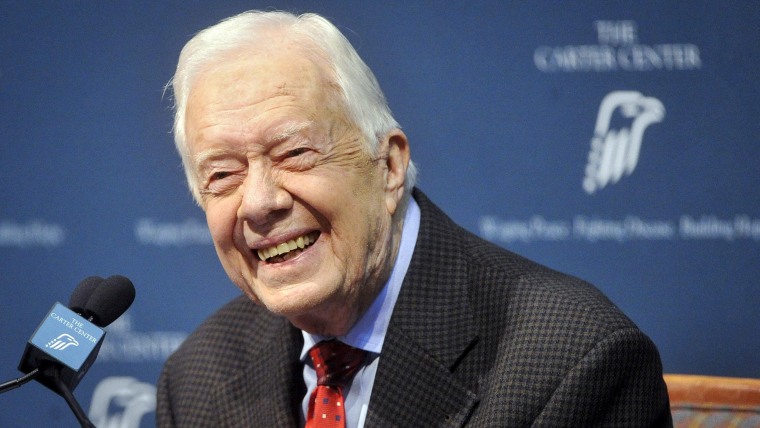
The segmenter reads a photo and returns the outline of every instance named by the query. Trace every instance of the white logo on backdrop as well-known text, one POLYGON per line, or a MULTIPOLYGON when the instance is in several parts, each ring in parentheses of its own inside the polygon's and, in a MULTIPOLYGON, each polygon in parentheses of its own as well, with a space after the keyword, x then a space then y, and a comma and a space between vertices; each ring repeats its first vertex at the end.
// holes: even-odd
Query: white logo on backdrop
POLYGON ((141 382, 133 377, 106 377, 95 388, 88 415, 93 424, 100 428, 138 428, 144 416, 149 413, 154 412, 156 408, 156 387, 152 384, 141 382))
POLYGON ((49 341, 44 347, 49 348, 56 350, 63 350, 71 346, 75 346, 75 347, 79 345, 78 341, 73 337, 66 333, 60 335, 56 338, 49 341))
POLYGON ((644 131, 650 124, 661 122, 665 114, 664 105, 654 97, 645 97, 641 93, 633 91, 615 91, 608 94, 601 103, 592 140, 583 182, 583 188, 587 193, 592 194, 607 185, 616 183, 623 175, 630 175, 636 167, 639 159, 644 131), (612 125, 616 115, 620 116, 626 124, 616 128, 612 125))

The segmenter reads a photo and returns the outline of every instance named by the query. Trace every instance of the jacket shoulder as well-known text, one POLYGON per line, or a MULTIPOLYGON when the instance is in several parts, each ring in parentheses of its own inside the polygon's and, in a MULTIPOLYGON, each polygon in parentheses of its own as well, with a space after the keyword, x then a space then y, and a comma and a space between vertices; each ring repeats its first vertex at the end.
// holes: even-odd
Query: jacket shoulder
MULTIPOLYGON (((421 291, 414 291, 415 308, 424 307, 424 299, 435 301, 429 296, 458 293, 456 311, 461 312, 463 306, 472 318, 467 324, 474 326, 477 342, 460 357, 453 374, 479 396, 481 401, 472 421, 487 426, 515 426, 530 425, 550 403, 565 402, 557 391, 567 390, 569 394, 585 395, 587 391, 602 390, 602 382, 614 374, 622 385, 640 385, 632 394, 637 398, 649 394, 660 404, 668 402, 663 397, 662 369, 656 347, 619 308, 591 283, 549 268, 489 242, 458 226, 422 195, 415 195, 423 214, 415 269, 415 287, 421 291), (629 358, 623 365, 620 355, 629 358)), ((582 404, 578 408, 549 406, 556 410, 574 413, 586 411, 582 404)), ((642 407, 623 414, 623 418, 647 410, 642 407)), ((446 337, 462 326, 454 326, 439 336, 446 337)), ((614 386, 603 391, 614 390, 614 386)))

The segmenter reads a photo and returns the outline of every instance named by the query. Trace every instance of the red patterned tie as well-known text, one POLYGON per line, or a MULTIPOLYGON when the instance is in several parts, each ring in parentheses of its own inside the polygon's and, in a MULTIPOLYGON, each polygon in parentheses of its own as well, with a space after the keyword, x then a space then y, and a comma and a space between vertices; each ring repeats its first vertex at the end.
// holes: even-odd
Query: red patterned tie
POLYGON ((331 340, 318 343, 309 351, 309 355, 312 359, 317 376, 317 388, 311 393, 305 428, 341 428, 345 427, 344 397, 342 391, 344 386, 349 384, 365 359, 366 352, 360 349, 354 348, 336 340, 331 340))

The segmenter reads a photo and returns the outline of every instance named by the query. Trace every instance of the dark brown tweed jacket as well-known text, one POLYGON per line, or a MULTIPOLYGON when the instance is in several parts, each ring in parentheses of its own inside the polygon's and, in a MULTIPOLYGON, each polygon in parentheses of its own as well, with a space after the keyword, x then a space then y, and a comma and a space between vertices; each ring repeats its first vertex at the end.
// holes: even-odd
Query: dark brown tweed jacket
MULTIPOLYGON (((413 193, 422 211, 421 227, 414 255, 393 314, 376 376, 365 427, 422 427, 445 426, 512 427, 671 426, 669 404, 659 356, 654 344, 592 285, 546 268, 493 245, 458 227, 418 190, 413 193)), ((299 402, 305 392, 298 357, 302 344, 301 333, 287 322, 241 297, 227 304, 193 333, 165 365, 159 384, 157 419, 158 427, 296 427, 299 402)))

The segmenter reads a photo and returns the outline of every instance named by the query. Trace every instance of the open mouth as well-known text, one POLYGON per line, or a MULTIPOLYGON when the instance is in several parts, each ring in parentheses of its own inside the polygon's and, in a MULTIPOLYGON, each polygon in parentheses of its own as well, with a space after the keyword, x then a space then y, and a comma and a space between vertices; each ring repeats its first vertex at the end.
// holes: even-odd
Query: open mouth
POLYGON ((280 263, 294 258, 314 243, 318 239, 320 232, 315 231, 268 248, 256 250, 260 260, 269 263, 280 263))

